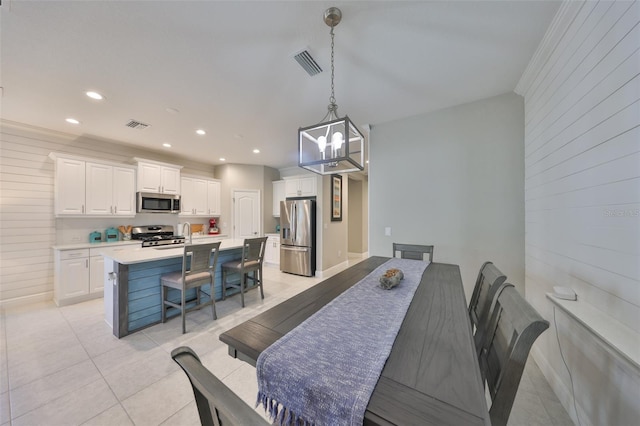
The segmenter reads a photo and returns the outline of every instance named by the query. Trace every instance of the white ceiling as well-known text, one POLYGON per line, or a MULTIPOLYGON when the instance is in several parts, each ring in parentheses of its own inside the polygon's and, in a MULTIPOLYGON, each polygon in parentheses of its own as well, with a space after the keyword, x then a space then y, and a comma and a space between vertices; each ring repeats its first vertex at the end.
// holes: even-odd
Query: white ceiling
POLYGON ((215 164, 224 156, 228 163, 262 164, 278 168, 297 165, 297 128, 319 122, 326 113, 330 91, 330 35, 322 17, 326 8, 337 5, 343 12, 343 20, 335 29, 335 91, 339 115, 346 114, 359 125, 373 125, 513 91, 560 4, 556 1, 280 1, 123 1, 12 1, 3 1, 0 7, 2 119, 69 133, 104 138, 166 152, 161 143, 170 143, 175 155, 215 164), (293 55, 306 47, 324 71, 310 78, 294 60, 293 55), (131 118, 152 125, 143 131, 124 127, 131 118), (105 101, 93 101, 83 94, 90 89, 106 95, 105 101), (82 124, 75 126, 64 122, 66 117, 76 117, 82 124), (207 130, 205 137, 194 134, 197 127, 207 130))

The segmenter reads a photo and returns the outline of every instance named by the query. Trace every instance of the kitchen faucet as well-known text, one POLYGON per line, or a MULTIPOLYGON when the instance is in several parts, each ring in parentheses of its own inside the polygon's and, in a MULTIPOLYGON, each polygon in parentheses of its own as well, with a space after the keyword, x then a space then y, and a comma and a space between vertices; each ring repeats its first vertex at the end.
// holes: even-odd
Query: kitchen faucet
POLYGON ((188 222, 184 222, 182 226, 182 230, 181 231, 184 237, 185 236, 186 238, 185 232, 184 234, 185 227, 185 225, 188 231, 188 243, 191 244, 192 244, 192 239, 191 224, 188 222))

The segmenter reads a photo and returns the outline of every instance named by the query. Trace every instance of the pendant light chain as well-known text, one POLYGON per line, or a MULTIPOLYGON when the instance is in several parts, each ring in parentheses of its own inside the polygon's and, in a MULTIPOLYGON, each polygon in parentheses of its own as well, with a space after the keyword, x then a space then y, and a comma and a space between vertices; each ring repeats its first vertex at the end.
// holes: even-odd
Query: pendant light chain
POLYGON ((330 31, 331 39, 331 95, 329 100, 330 104, 330 109, 336 111, 337 109, 336 101, 334 91, 334 75, 335 71, 334 66, 334 27, 332 26, 330 31))

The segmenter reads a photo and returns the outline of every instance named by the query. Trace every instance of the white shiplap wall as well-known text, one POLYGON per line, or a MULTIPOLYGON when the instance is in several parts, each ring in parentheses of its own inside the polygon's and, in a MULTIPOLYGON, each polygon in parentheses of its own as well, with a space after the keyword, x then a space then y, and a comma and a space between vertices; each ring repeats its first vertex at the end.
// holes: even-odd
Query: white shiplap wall
POLYGON ((53 288, 53 254, 50 246, 64 242, 55 240, 64 232, 79 226, 83 235, 87 233, 85 228, 104 228, 104 219, 55 219, 53 213, 54 175, 54 163, 48 156, 50 152, 64 153, 116 162, 131 163, 133 156, 182 165, 184 173, 213 177, 213 165, 184 160, 111 142, 57 133, 3 121, 0 130, 0 304, 51 299, 53 288))
POLYGON ((525 228, 526 296, 551 323, 550 331, 541 336, 534 352, 536 359, 570 414, 577 420, 571 400, 571 382, 561 358, 555 332, 557 325, 567 363, 573 374, 577 405, 582 424, 635 424, 640 413, 636 407, 640 381, 637 365, 629 364, 563 312, 558 313, 544 296, 557 284, 575 289, 581 301, 605 313, 613 325, 626 330, 633 339, 640 330, 640 3, 627 1, 571 2, 564 3, 516 89, 525 99, 525 228))

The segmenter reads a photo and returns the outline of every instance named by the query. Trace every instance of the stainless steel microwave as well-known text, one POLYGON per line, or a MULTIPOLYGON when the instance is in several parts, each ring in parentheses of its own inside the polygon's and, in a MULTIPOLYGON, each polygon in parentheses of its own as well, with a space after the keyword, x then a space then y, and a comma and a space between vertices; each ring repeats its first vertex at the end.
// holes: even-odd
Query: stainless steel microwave
POLYGON ((180 213, 180 195, 174 194, 163 194, 139 192, 137 194, 137 213, 180 213))

